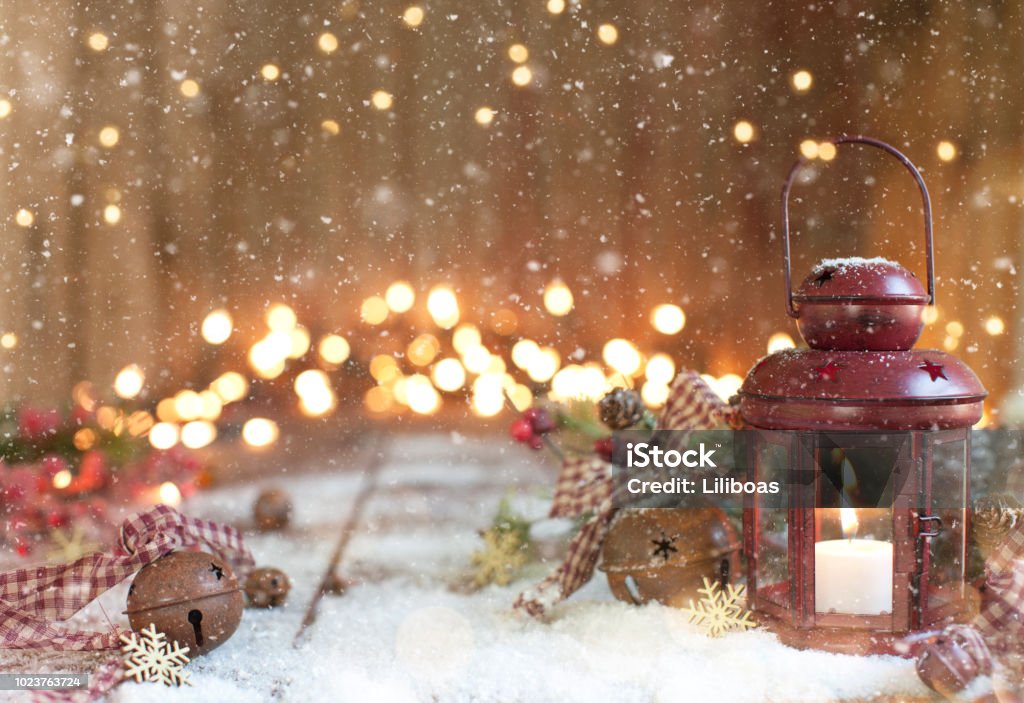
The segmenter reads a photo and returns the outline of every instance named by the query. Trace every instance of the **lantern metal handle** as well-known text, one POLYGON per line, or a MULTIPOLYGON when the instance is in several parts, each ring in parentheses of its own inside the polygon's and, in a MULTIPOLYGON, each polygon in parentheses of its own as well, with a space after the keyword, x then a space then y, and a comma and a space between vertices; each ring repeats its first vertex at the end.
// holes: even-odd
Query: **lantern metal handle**
MULTIPOLYGON (((863 144, 879 148, 897 158, 915 179, 922 197, 925 231, 927 265, 927 287, 929 299, 928 304, 935 304, 934 285, 933 222, 930 197, 923 178, 919 171, 906 156, 894 147, 880 140, 858 135, 844 135, 828 141, 834 145, 849 144, 863 144)), ((801 156, 791 168, 784 185, 782 193, 782 239, 785 281, 787 293, 787 313, 795 319, 799 316, 793 302, 790 246, 789 195, 798 174, 809 161, 806 157, 801 156)))

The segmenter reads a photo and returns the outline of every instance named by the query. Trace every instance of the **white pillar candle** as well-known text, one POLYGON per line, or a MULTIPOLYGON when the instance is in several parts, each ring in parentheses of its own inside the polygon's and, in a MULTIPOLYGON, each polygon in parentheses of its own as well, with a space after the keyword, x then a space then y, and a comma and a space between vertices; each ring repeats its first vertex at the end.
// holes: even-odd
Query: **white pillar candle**
POLYGON ((815 543, 815 611, 826 613, 834 609, 837 613, 867 615, 887 614, 892 612, 893 562, 893 546, 891 542, 860 539, 840 539, 815 543))

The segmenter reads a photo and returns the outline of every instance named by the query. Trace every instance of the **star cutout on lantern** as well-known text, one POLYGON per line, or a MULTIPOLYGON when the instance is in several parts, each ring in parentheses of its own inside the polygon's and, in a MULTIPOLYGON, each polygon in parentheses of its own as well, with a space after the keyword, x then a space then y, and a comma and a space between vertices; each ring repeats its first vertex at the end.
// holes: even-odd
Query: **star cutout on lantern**
POLYGON ((667 561, 672 553, 678 552, 678 549, 673 546, 675 538, 668 538, 663 532, 661 538, 656 540, 651 540, 652 544, 657 545, 653 552, 653 556, 660 556, 667 561))
POLYGON ((928 373, 932 382, 936 381, 939 377, 947 381, 948 379, 944 372, 944 365, 936 364, 926 359, 917 368, 928 373))
POLYGON ((224 575, 223 568, 211 562, 211 567, 209 571, 213 573, 216 577, 218 581, 222 579, 224 575))
POLYGON ((836 269, 824 269, 813 281, 820 289, 824 284, 833 280, 836 269))
POLYGON ((843 366, 830 360, 823 366, 813 368, 817 372, 819 380, 832 381, 838 381, 838 372, 843 366))

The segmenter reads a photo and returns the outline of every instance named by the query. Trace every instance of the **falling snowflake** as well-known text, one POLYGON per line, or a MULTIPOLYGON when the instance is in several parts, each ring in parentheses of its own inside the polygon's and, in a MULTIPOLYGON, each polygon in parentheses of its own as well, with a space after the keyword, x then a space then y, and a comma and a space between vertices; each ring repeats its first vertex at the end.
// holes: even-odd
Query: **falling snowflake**
POLYGON ((703 577, 704 586, 697 591, 705 595, 696 604, 691 598, 689 607, 684 609, 689 615, 689 622, 702 626, 708 636, 715 637, 733 630, 743 630, 755 628, 757 623, 753 621, 751 613, 744 608, 745 600, 745 587, 728 584, 725 591, 721 590, 720 582, 703 577))
POLYGON ((75 561, 84 555, 92 553, 98 549, 98 545, 86 539, 85 535, 79 527, 75 527, 70 535, 58 528, 51 530, 50 536, 53 547, 48 553, 48 559, 53 562, 67 563, 75 561))
POLYGON ((482 534, 484 542, 483 549, 473 553, 471 559, 476 568, 474 572, 474 581, 479 587, 492 583, 503 586, 508 584, 526 562, 526 556, 520 538, 514 531, 495 529, 489 529, 482 534))
POLYGON ((156 630, 155 624, 150 624, 149 628, 143 628, 137 637, 135 632, 122 636, 125 669, 124 679, 134 678, 138 682, 158 682, 167 685, 192 685, 184 668, 189 661, 187 655, 189 648, 180 646, 178 642, 168 643, 164 634, 156 630))

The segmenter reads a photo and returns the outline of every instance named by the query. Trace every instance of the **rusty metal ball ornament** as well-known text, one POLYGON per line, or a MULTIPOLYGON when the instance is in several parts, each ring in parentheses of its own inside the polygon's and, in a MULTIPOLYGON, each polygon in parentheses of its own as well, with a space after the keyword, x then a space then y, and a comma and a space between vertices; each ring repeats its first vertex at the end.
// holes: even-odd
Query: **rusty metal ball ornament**
POLYGON ((261 567, 251 571, 247 577, 244 586, 244 591, 247 597, 249 607, 262 608, 269 608, 278 607, 284 604, 291 587, 290 581, 287 575, 279 569, 271 567, 261 567))
POLYGON ((978 632, 967 625, 950 625, 917 655, 916 668, 922 681, 933 690, 945 697, 951 699, 968 686, 977 677, 990 675, 993 670, 993 662, 988 648, 978 632))
POLYGON ((181 551, 168 554, 142 568, 136 576, 129 590, 126 611, 132 629, 138 631, 152 624, 170 640, 189 648, 189 657, 206 653, 226 642, 236 630, 241 620, 244 599, 237 579, 228 564, 218 557, 202 552, 181 551))
POLYGON ((260 493, 253 506, 253 514, 256 525, 260 530, 268 531, 284 529, 290 522, 293 506, 290 496, 283 490, 275 488, 266 490, 260 493))
POLYGON ((613 520, 603 544, 601 569, 606 573, 611 591, 617 599, 634 604, 643 604, 653 600, 669 606, 684 607, 694 598, 699 598, 698 589, 702 587, 704 578, 728 582, 739 574, 741 540, 724 511, 716 507, 700 508, 676 508, 630 509, 620 511, 613 520))

